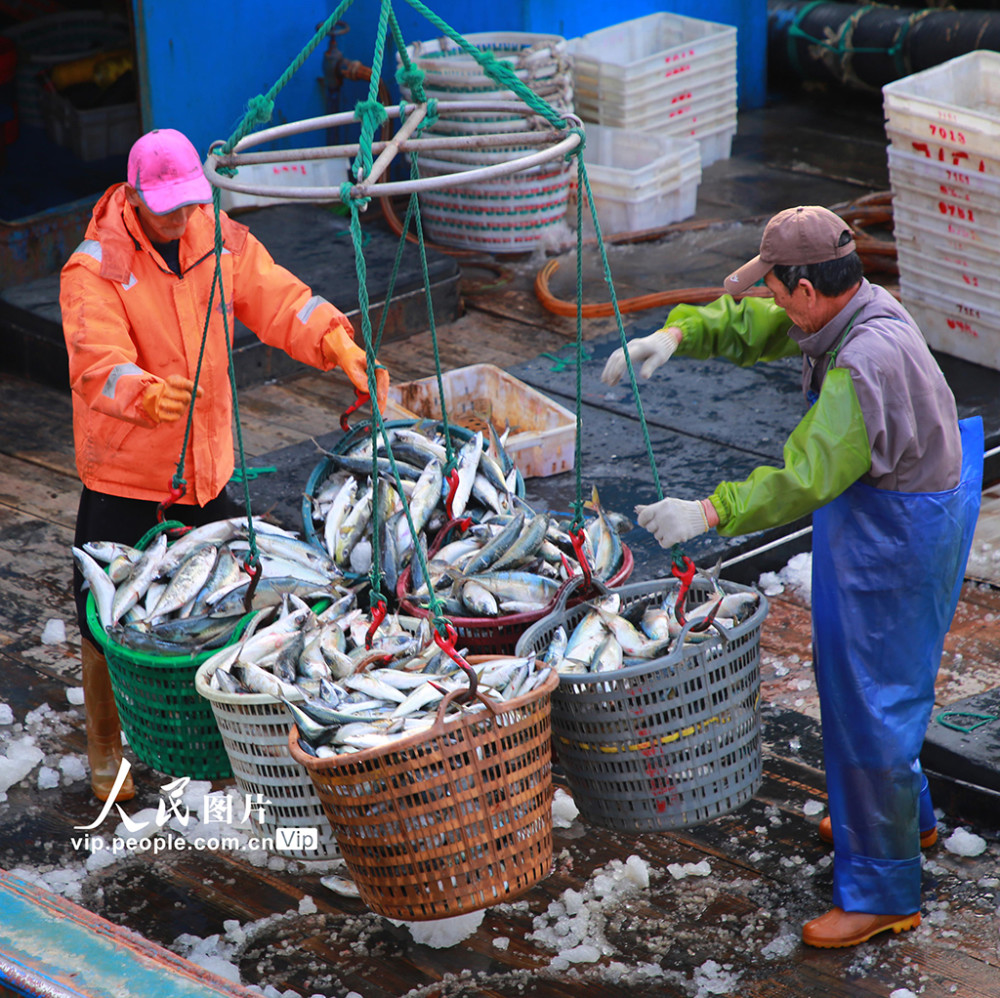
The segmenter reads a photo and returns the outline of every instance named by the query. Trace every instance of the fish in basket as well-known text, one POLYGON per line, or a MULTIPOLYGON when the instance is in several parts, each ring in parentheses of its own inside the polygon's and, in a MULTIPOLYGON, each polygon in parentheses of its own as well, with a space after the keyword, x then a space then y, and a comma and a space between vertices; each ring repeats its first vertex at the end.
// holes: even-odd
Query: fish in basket
POLYGON ((198 668, 221 646, 231 645, 250 627, 255 615, 272 609, 293 593, 318 597, 332 593, 343 577, 328 558, 280 527, 254 520, 261 575, 251 596, 251 613, 246 612, 250 577, 243 566, 250 539, 245 517, 215 521, 190 530, 171 543, 167 533, 184 525, 169 520, 150 531, 133 546, 94 541, 72 551, 90 590, 87 609, 89 629, 105 654, 120 720, 133 752, 141 761, 168 775, 205 779, 230 777, 230 763, 210 705, 198 695, 194 684, 198 668))
POLYGON ((584 821, 632 833, 664 830, 696 824, 737 808, 751 798, 762 780, 759 634, 768 609, 766 598, 754 590, 702 575, 695 577, 678 613, 676 607, 681 585, 675 578, 626 584, 595 599, 567 607, 565 600, 548 616, 528 627, 517 644, 518 654, 538 654, 561 673, 552 701, 553 743, 584 821))
POLYGON ((521 659, 469 656, 472 684, 450 657, 438 652, 387 668, 368 669, 372 684, 353 684, 366 699, 358 700, 345 680, 340 691, 328 691, 324 712, 316 712, 317 704, 303 704, 289 738, 290 753, 308 771, 362 900, 378 914, 407 921, 438 919, 463 914, 514 898, 549 874, 552 860, 549 698, 559 679, 555 672, 532 657, 521 659))
MULTIPOLYGON (((439 534, 429 552, 428 579, 424 579, 420 558, 404 570, 396 589, 401 608, 408 613, 427 616, 430 612, 430 587, 457 629, 463 643, 477 653, 512 654, 523 629, 551 611, 563 586, 571 579, 583 580, 584 573, 567 524, 549 513, 537 513, 524 503, 511 515, 493 515, 476 524, 463 525, 454 520, 439 534)), ((582 551, 592 578, 615 585, 629 577, 634 563, 630 549, 622 542, 619 531, 629 526, 607 515, 597 503, 596 514, 585 521, 582 531, 582 551)))

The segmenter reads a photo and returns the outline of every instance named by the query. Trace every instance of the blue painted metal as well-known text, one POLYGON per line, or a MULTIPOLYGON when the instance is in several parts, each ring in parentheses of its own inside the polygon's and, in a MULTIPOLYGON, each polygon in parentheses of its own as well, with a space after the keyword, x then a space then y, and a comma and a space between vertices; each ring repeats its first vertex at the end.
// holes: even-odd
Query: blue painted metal
MULTIPOLYGON (((206 151, 212 140, 227 139, 240 121, 250 98, 266 92, 294 59, 334 8, 327 0, 296 0, 295 4, 281 5, 261 0, 132 0, 140 79, 142 128, 174 127, 186 133, 200 151, 206 151)), ((272 125, 324 113, 322 86, 322 44, 307 60, 276 99, 272 125)), ((357 5, 377 24, 378 5, 358 0, 357 5)))
MULTIPOLYGON (((265 0, 132 0, 140 78, 142 128, 175 127, 187 133, 199 150, 206 150, 213 140, 228 138, 240 120, 249 99, 268 90, 310 39, 315 29, 336 7, 328 0, 300 0, 284 7, 265 0)), ((469 4, 467 0, 436 0, 426 6, 461 34, 486 31, 527 31, 575 36, 660 10, 737 25, 739 101, 743 108, 762 106, 765 100, 767 0, 621 0, 612 6, 592 0, 519 0, 509 3, 469 4)), ((277 97, 272 123, 311 117, 325 112, 325 93, 321 83, 324 45, 320 45, 277 97)), ((351 30, 338 40, 345 57, 372 65, 379 11, 377 0, 356 0, 343 15, 351 30)), ((393 6, 406 42, 437 37, 439 31, 403 0, 396 0, 393 6)), ((396 100, 394 49, 388 44, 382 74, 396 100)))
POLYGON ((168 994, 173 998, 254 998, 260 994, 225 980, 130 931, 104 919, 67 900, 0 870, 0 993, 5 987, 30 998, 144 998, 168 994))
POLYGON ((13 221, 0 220, 0 288, 16 286, 59 270, 72 252, 81 241, 98 195, 66 204, 13 221))

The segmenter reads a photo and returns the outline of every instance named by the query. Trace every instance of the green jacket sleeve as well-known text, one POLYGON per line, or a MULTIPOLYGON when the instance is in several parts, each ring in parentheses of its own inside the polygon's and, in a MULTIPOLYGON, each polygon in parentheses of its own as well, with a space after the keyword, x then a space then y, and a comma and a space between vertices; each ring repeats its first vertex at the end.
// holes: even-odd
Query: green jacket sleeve
POLYGON ((731 536, 782 525, 814 511, 835 498, 871 468, 871 456, 868 435, 850 373, 846 368, 833 368, 826 374, 819 397, 790 435, 784 447, 784 467, 759 466, 743 482, 721 482, 710 498, 719 515, 718 533, 731 536))
POLYGON ((768 361, 800 354, 798 345, 786 335, 792 324, 786 313, 769 298, 747 297, 737 301, 728 294, 709 304, 698 306, 684 304, 676 306, 669 313, 663 327, 675 326, 681 329, 684 337, 676 353, 701 359, 720 356, 739 366, 750 366, 759 361, 768 361))

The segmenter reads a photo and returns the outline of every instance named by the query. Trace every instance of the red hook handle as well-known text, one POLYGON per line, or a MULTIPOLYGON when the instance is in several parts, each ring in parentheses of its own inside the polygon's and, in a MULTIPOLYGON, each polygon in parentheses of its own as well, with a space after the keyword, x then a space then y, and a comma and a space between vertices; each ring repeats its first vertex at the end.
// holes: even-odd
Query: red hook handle
POLYGON ((254 565, 248 557, 243 564, 243 568, 250 576, 250 582, 244 598, 244 609, 247 614, 251 611, 253 599, 258 583, 262 575, 262 565, 258 562, 254 565))
POLYGON ((165 519, 165 512, 168 507, 174 504, 186 494, 186 484, 182 481, 180 485, 171 484, 168 490, 167 497, 158 504, 157 511, 157 522, 162 523, 165 519))
POLYGON ((693 561, 686 555, 682 555, 683 568, 679 569, 676 560, 672 562, 671 573, 681 582, 674 608, 675 618, 682 627, 685 623, 684 604, 696 571, 696 567, 693 561))
POLYGON ((349 431, 350 427, 348 421, 348 416, 370 401, 370 395, 355 388, 356 396, 356 400, 340 415, 340 427, 345 433, 349 431))
POLYGON ((387 610, 387 602, 383 599, 379 599, 377 603, 371 610, 372 620, 366 634, 365 644, 366 650, 371 650, 373 646, 374 636, 376 632, 381 625, 385 618, 387 610))
POLYGON ((437 645, 466 672, 469 680, 469 688, 460 699, 464 701, 470 699, 475 695, 478 685, 478 676, 472 667, 456 649, 455 645, 458 635, 454 625, 446 621, 444 624, 447 636, 443 638, 438 630, 434 628, 434 639, 437 645))
POLYGON ((459 477, 457 468, 452 468, 446 477, 449 484, 449 489, 446 501, 446 512, 450 521, 455 519, 452 509, 453 502, 459 483, 459 477))
POLYGON ((580 527, 575 530, 570 529, 569 534, 576 556, 584 576, 584 589, 588 589, 591 585, 592 581, 592 572, 584 550, 584 546, 586 538, 583 528, 580 527))

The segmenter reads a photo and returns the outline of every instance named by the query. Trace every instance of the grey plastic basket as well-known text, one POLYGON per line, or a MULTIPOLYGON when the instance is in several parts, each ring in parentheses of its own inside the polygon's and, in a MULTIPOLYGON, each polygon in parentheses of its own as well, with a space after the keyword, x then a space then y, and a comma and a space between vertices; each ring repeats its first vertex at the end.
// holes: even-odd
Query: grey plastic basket
MULTIPOLYGON (((584 821, 627 832, 660 831, 700 823, 741 806, 755 794, 762 777, 760 705, 760 630, 769 608, 762 594, 753 615, 732 629, 713 624, 714 633, 697 643, 682 643, 690 628, 688 623, 669 655, 615 671, 595 674, 563 674, 552 698, 553 743, 584 821)), ((517 655, 544 654, 560 624, 569 632, 590 609, 585 602, 567 609, 561 608, 527 628, 517 644, 517 655)), ((613 590, 621 596, 623 614, 630 618, 680 586, 676 578, 628 584, 613 590)), ((710 583, 696 578, 686 601, 689 607, 710 597, 710 583)), ((724 592, 753 591, 744 586, 721 581, 724 592)))

